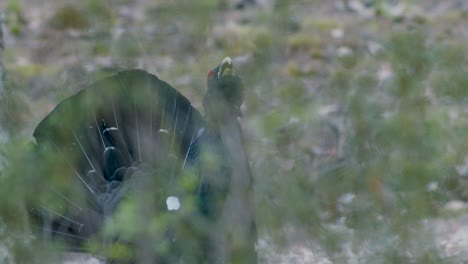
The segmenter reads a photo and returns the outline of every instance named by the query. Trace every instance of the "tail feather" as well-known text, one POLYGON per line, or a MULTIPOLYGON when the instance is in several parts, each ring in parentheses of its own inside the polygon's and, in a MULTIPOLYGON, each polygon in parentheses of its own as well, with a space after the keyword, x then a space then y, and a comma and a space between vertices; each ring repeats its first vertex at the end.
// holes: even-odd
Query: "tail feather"
MULTIPOLYGON (((177 192, 180 178, 184 171, 195 169, 197 165, 201 135, 205 129, 205 124, 199 112, 191 106, 189 100, 179 93, 168 84, 143 71, 133 70, 123 72, 99 82, 60 103, 37 127, 34 133, 38 151, 56 168, 53 173, 42 173, 52 185, 56 184, 62 192, 57 192, 55 199, 61 201, 61 206, 48 210, 35 210, 34 214, 38 218, 46 237, 66 241, 70 249, 81 249, 86 246, 90 238, 102 231, 103 225, 116 211, 119 205, 133 192, 137 192, 134 186, 143 184, 139 173, 145 170, 147 174, 155 175, 154 171, 148 172, 147 168, 157 168, 157 177, 165 177, 165 181, 157 182, 175 182, 173 189, 177 192)), ((37 158, 42 162, 44 158, 37 158)), ((165 187, 164 194, 168 191, 165 187)), ((160 199, 163 204, 165 199, 160 199)))

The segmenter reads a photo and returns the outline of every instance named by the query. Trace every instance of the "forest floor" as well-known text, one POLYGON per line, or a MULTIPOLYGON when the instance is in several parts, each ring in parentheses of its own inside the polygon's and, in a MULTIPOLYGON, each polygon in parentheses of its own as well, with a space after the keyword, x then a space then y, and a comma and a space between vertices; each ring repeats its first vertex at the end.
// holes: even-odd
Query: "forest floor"
MULTIPOLYGON (((5 1, 0 4, 0 9, 7 12, 4 61, 9 75, 9 81, 16 89, 10 92, 14 103, 3 107, 3 117, 9 120, 7 131, 20 134, 31 141, 33 129, 59 101, 95 80, 124 68, 142 68, 169 82, 194 102, 195 107, 201 109, 201 98, 204 93, 206 73, 225 56, 231 55, 238 65, 238 71, 252 85, 244 105, 246 135, 252 141, 260 140, 255 129, 256 113, 277 107, 283 109, 276 100, 262 96, 271 88, 277 97, 283 94, 272 86, 299 81, 305 90, 297 96, 314 97, 315 118, 337 127, 339 134, 335 135, 321 122, 313 122, 312 134, 293 140, 326 155, 313 161, 315 169, 331 160, 339 160, 341 154, 342 122, 339 113, 342 90, 330 85, 329 79, 339 74, 338 69, 367 56, 377 56, 387 48, 384 44, 390 34, 403 28, 424 27, 427 40, 460 43, 468 43, 468 0, 378 1, 380 6, 369 4, 373 1, 314 1, 310 0, 284 1, 285 8, 279 9, 273 0, 257 0, 256 6, 243 1, 201 1, 199 6, 189 1, 135 1, 117 0, 106 3, 97 0, 79 4, 72 1, 27 0, 22 1, 5 1), (272 87, 264 87, 268 82, 272 87)), ((323 225, 343 239, 338 249, 331 254, 320 242, 296 229, 283 228, 283 243, 281 247, 264 231, 258 245, 262 263, 360 263, 370 255, 374 245, 354 244, 355 230, 345 225, 342 217, 331 218, 323 225)), ((421 227, 434 235, 433 243, 442 257, 452 263, 468 262, 468 204, 453 198, 439 208, 446 213, 421 221, 421 227)), ((388 64, 377 61, 368 63, 376 69, 376 79, 384 83, 394 75, 388 64)), ((100 263, 97 259, 81 254, 66 255, 65 264, 100 263)), ((282 159, 279 166, 287 173, 298 162, 293 159, 282 159)), ((252 152, 254 171, 263 161, 252 152)), ((338 195, 345 206, 348 202, 344 194, 338 195)), ((382 245, 392 244, 392 237, 387 237, 382 245)), ((295 118, 289 118, 288 124, 294 124, 295 118)))

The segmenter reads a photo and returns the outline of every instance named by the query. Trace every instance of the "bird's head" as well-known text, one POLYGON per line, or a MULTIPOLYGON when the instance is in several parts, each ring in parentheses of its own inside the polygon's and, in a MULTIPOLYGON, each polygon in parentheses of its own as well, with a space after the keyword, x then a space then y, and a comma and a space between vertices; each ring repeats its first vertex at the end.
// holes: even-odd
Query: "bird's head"
POLYGON ((209 116, 216 113, 221 114, 232 113, 230 114, 240 115, 240 105, 242 104, 243 96, 243 85, 241 79, 235 75, 234 67, 231 58, 227 57, 222 60, 220 64, 208 73, 207 82, 208 89, 203 102, 206 111, 209 116))

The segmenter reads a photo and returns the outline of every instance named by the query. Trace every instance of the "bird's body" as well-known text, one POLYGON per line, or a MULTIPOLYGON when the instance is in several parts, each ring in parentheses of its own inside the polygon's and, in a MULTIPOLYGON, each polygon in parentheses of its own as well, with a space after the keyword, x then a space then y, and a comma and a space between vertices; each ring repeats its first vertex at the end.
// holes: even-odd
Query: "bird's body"
POLYGON ((63 241, 67 250, 98 252, 110 248, 111 257, 137 263, 256 263, 255 241, 256 233, 252 200, 252 180, 243 144, 242 132, 237 120, 238 105, 218 106, 212 102, 230 101, 214 92, 221 87, 235 89, 242 88, 240 80, 236 76, 218 74, 216 81, 210 83, 205 104, 205 118, 191 105, 190 101, 165 82, 142 70, 128 70, 99 81, 60 103, 35 129, 37 159, 41 164, 37 171, 50 183, 48 194, 34 209, 33 213, 47 240, 63 241), (115 245, 122 246, 128 254, 115 253, 115 245), (219 119, 221 112, 224 119, 219 119))

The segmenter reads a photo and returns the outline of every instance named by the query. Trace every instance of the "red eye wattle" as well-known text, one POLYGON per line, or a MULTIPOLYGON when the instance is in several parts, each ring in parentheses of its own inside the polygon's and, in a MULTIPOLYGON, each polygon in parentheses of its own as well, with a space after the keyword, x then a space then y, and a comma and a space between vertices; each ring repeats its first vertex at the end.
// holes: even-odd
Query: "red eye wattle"
POLYGON ((213 70, 209 71, 207 78, 207 80, 209 80, 215 76, 215 72, 216 71, 213 70))

